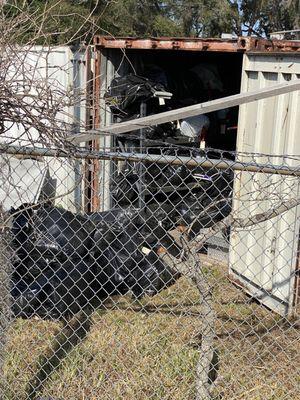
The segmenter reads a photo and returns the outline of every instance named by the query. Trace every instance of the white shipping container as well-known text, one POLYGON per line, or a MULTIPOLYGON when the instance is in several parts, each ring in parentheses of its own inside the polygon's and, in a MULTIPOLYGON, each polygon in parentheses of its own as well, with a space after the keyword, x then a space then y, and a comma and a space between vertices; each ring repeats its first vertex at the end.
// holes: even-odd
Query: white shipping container
MULTIPOLYGON (((58 95, 76 91, 79 97, 85 91, 86 85, 85 54, 81 52, 73 53, 68 46, 50 47, 34 46, 29 49, 20 47, 17 64, 11 65, 6 79, 11 79, 14 84, 18 86, 17 90, 21 92, 26 89, 21 84, 28 82, 32 79, 33 83, 30 89, 30 94, 36 94, 35 82, 50 85, 58 95)), ((35 188, 44 185, 41 181, 45 175, 41 171, 48 171, 56 190, 54 194, 57 198, 55 203, 73 211, 80 209, 82 205, 81 186, 74 183, 78 181, 76 163, 65 160, 44 157, 44 159, 20 161, 20 158, 9 157, 1 160, 4 162, 10 162, 10 187, 5 189, 3 185, 0 194, 0 202, 7 208, 19 206, 23 202, 35 201, 38 194, 35 188)), ((37 131, 31 128, 29 132, 25 132, 19 124, 7 125, 5 135, 0 136, 1 143, 9 143, 14 145, 23 146, 41 145, 37 131)), ((77 133, 80 125, 84 125, 85 117, 85 102, 78 98, 76 102, 57 115, 57 119, 68 128, 77 133)))
MULTIPOLYGON (((231 236, 229 261, 230 273, 234 280, 243 286, 253 296, 272 309, 283 315, 290 315, 294 313, 297 301, 295 287, 296 274, 298 259, 299 227, 300 206, 288 211, 281 216, 246 229, 234 231, 231 236)), ((257 153, 256 161, 260 163, 273 163, 278 165, 299 166, 299 157, 284 157, 284 155, 300 155, 300 143, 298 130, 300 125, 300 91, 261 100, 240 106, 237 142, 237 151, 257 153), (271 159, 258 154, 275 155, 271 159)), ((253 215, 274 207, 278 202, 277 196, 281 196, 280 200, 286 200, 299 197, 299 178, 287 177, 257 173, 240 172, 235 175, 233 211, 238 217, 253 215)), ((244 54, 242 77, 241 92, 251 91, 287 81, 299 79, 300 75, 300 55, 287 53, 283 55, 249 54, 244 54)), ((243 161, 247 161, 247 157, 240 157, 243 161)))
MULTIPOLYGON (((94 86, 99 92, 99 107, 95 109, 94 126, 99 128, 111 124, 111 114, 103 99, 103 95, 114 77, 124 75, 129 72, 140 73, 146 65, 156 64, 163 68, 186 69, 186 65, 194 66, 200 63, 214 63, 222 73, 228 89, 227 94, 251 91, 300 78, 300 42, 292 41, 272 41, 255 38, 242 37, 233 39, 157 38, 153 39, 115 38, 97 36, 94 41, 95 45, 95 77, 94 86)), ((292 315, 299 300, 297 292, 300 287, 296 277, 296 271, 298 266, 299 218, 300 207, 288 211, 282 216, 248 229, 231 233, 229 261, 229 273, 234 282, 242 286, 247 292, 267 306, 282 315, 292 315)), ((281 156, 272 158, 273 164, 299 165, 299 157, 291 158, 281 157, 285 154, 291 155, 300 154, 300 141, 297 135, 300 116, 299 91, 247 104, 240 107, 236 148, 238 152, 260 153, 281 156)), ((233 210, 237 217, 249 216, 249 211, 254 214, 264 211, 274 205, 274 201, 279 193, 284 193, 284 200, 299 196, 299 179, 286 177, 284 181, 279 177, 265 174, 241 172, 235 175, 233 210)), ((95 180, 99 179, 99 190, 96 194, 95 209, 110 209, 110 189, 111 163, 103 160, 94 175, 95 180)), ((108 150, 114 145, 111 137, 104 137, 99 140, 99 146, 108 150)), ((268 162, 268 158, 256 156, 255 160, 261 163, 268 162)), ((217 144, 224 140, 225 136, 216 140, 217 144)), ((243 161, 247 161, 246 157, 238 156, 243 161)))
MULTIPOLYGON (((250 38, 208 41, 199 39, 171 40, 138 40, 129 39, 100 39, 95 48, 93 66, 95 95, 99 97, 93 127, 111 125, 111 114, 104 100, 103 96, 114 77, 138 70, 157 59, 163 64, 173 65, 176 69, 183 59, 192 66, 202 62, 221 64, 233 86, 232 93, 236 93, 241 81, 241 93, 300 78, 300 59, 297 54, 288 50, 280 53, 273 51, 266 53, 268 43, 250 38), (267 46, 259 52, 261 46, 267 46)), ((248 292, 269 307, 283 315, 292 314, 297 303, 295 287, 297 283, 295 271, 298 267, 299 217, 300 208, 298 207, 271 221, 259 224, 255 228, 232 232, 230 244, 229 265, 230 276, 248 292)), ((292 160, 281 155, 300 154, 300 142, 296 135, 300 120, 299 103, 299 92, 294 92, 240 106, 236 151, 241 152, 271 154, 273 164, 299 165, 299 158, 292 160)), ((39 160, 13 161, 11 165, 11 194, 5 206, 17 206, 24 201, 35 201, 38 192, 43 186, 43 177, 50 177, 56 189, 56 196, 68 194, 56 200, 56 204, 73 211, 82 209, 84 186, 75 184, 79 178, 79 163, 70 164, 67 160, 39 160), (17 181, 26 168, 26 184, 18 189, 17 181)), ((86 81, 85 57, 83 53, 74 53, 67 47, 58 47, 50 50, 38 46, 31 49, 24 59, 24 71, 37 73, 64 91, 72 88, 85 89, 86 81)), ((233 207, 235 214, 239 217, 264 211, 274 204, 277 194, 285 193, 285 200, 299 195, 299 179, 286 177, 284 183, 280 177, 242 172, 236 174, 233 207)), ((111 206, 110 181, 114 171, 110 161, 95 162, 91 182, 99 180, 91 194, 92 209, 108 210, 111 206)), ((68 124, 73 124, 75 134, 80 132, 79 124, 86 119, 85 102, 80 101, 60 116, 68 124)), ((15 140, 15 144, 26 145, 29 139, 15 124, 9 131, 9 136, 15 140)), ((99 148, 108 150, 114 146, 114 138, 103 135, 98 144, 99 148)), ((257 156, 256 161, 262 163, 270 161, 265 157, 257 156)), ((36 131, 29 134, 38 142, 36 131)), ((7 192, 6 188, 0 195, 1 202, 7 192)), ((248 158, 239 156, 244 162, 248 158)))

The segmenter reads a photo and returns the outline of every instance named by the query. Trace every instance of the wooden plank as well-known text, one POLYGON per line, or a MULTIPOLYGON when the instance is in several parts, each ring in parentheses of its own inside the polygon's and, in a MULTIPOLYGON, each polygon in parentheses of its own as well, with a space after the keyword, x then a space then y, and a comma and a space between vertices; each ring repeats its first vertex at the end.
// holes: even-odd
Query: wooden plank
POLYGON ((252 92, 242 93, 194 105, 173 110, 145 117, 112 125, 101 129, 74 136, 74 135, 67 137, 68 140, 75 144, 94 139, 104 134, 119 134, 137 130, 143 127, 151 126, 189 117, 208 113, 226 108, 228 108, 270 97, 298 90, 300 90, 300 80, 296 82, 288 82, 257 90, 252 92))

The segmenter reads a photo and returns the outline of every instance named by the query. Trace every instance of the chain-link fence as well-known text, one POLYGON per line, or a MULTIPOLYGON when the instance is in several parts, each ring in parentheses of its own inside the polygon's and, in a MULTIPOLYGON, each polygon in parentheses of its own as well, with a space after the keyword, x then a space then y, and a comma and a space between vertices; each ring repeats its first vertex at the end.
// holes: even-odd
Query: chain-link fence
POLYGON ((1 287, 0 305, 1 319, 1 375, 0 396, 2 400, 49 399, 155 400, 212 399, 296 399, 299 395, 299 326, 299 191, 300 157, 225 153, 210 150, 196 154, 187 148, 152 149, 151 154, 89 153, 70 151, 71 155, 43 149, 20 149, 9 147, 1 156, 0 191, 1 213, 0 271, 1 287))

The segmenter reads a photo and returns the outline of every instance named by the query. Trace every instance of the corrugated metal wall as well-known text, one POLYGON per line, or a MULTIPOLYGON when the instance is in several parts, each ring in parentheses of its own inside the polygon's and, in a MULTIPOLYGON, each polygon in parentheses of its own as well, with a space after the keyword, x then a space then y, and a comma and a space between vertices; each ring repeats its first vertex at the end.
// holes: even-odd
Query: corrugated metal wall
MULTIPOLYGON (((300 207, 285 212, 284 218, 278 218, 271 221, 259 224, 253 228, 246 229, 232 233, 230 251, 230 273, 253 295, 269 307, 282 314, 291 314, 293 311, 295 270, 297 258, 300 207)), ((297 162, 283 155, 300 154, 300 141, 298 137, 298 128, 300 124, 300 92, 294 92, 240 106, 237 151, 244 152, 258 153, 255 159, 259 162, 293 165, 297 162), (270 159, 259 154, 271 154, 278 157, 270 159)), ((278 194, 284 193, 284 199, 293 198, 299 195, 299 179, 286 176, 284 183, 278 176, 244 172, 236 174, 234 193, 234 212, 240 217, 252 215, 262 212, 274 206, 278 200, 278 194)), ((241 91, 245 92, 300 78, 300 55, 284 55, 244 54, 241 91)), ((242 161, 247 161, 247 157, 242 157, 242 161)))
MULTIPOLYGON (((15 66, 11 65, 8 77, 16 81, 25 82, 31 79, 37 81, 46 80, 47 84, 54 86, 63 93, 67 91, 75 88, 78 93, 81 91, 84 95, 85 83, 85 73, 84 52, 79 52, 74 54, 69 47, 65 46, 49 48, 39 46, 35 46, 29 49, 20 49, 20 55, 19 62, 15 66), (22 68, 18 73, 16 69, 20 63, 22 68)), ((74 211, 80 207, 81 200, 80 195, 81 190, 71 190, 74 186, 76 171, 76 166, 70 164, 67 160, 63 161, 59 160, 28 160, 21 162, 10 157, 10 180, 15 183, 10 187, 10 200, 4 193, 0 193, 0 201, 4 202, 4 197, 6 197, 4 206, 9 209, 12 205, 17 206, 23 202, 34 201, 36 198, 36 179, 40 180, 43 175, 42 171, 48 169, 51 176, 56 184, 56 197, 70 192, 68 195, 57 199, 56 203, 68 209, 74 211), (21 193, 16 184, 24 174, 23 183, 26 183, 27 190, 23 188, 21 193)), ((25 134, 19 125, 13 124, 5 134, 5 137, 0 136, 1 143, 5 142, 23 146, 30 145, 34 142, 39 146, 39 140, 38 133, 33 129, 25 134)), ((84 110, 84 103, 80 100, 56 117, 68 125, 74 125, 74 133, 76 133, 76 126, 80 125, 79 120, 83 121, 85 117, 84 110)), ((30 90, 34 92, 34 82, 30 90)), ((41 188, 41 181, 37 186, 41 188)))

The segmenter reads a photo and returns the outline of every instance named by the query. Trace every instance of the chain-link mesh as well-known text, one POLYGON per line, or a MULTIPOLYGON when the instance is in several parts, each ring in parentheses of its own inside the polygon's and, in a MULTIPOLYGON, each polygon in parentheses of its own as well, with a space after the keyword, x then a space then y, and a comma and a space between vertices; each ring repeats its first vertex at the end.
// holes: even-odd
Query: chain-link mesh
POLYGON ((108 155, 51 157, 35 152, 13 155, 2 154, 0 179, 1 225, 0 257, 1 375, 0 397, 4 400, 47 399, 129 399, 252 399, 296 399, 299 395, 299 229, 299 189, 300 157, 221 153, 211 150, 196 158, 189 150, 155 149, 152 153, 152 159, 108 155))

